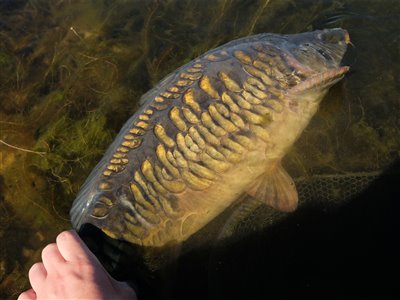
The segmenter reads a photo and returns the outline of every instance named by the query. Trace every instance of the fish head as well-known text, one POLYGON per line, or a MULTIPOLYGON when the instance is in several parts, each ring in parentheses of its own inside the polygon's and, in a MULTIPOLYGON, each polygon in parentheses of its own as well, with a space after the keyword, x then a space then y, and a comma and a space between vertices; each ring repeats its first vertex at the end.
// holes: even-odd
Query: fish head
POLYGON ((347 49, 347 45, 351 42, 347 31, 339 28, 334 29, 328 29, 288 36, 287 43, 281 45, 286 49, 282 49, 287 62, 293 69, 295 73, 299 74, 300 80, 288 90, 288 94, 307 94, 321 95, 317 97, 313 100, 319 102, 328 89, 337 82, 340 81, 349 70, 349 66, 341 66, 342 59, 347 49))
POLYGON ((288 42, 285 46, 295 61, 293 67, 296 67, 296 63, 299 63, 298 67, 307 66, 309 73, 322 73, 334 69, 340 68, 340 64, 345 53, 348 45, 350 42, 350 38, 347 31, 339 28, 334 29, 328 29, 294 35, 288 37, 288 42))
POLYGON ((344 29, 327 29, 318 31, 289 35, 265 35, 258 51, 263 50, 263 57, 271 67, 270 73, 275 79, 275 86, 280 89, 278 97, 284 108, 279 114, 275 114, 269 128, 271 133, 270 142, 274 147, 274 152, 268 154, 271 158, 281 159, 291 146, 299 137, 317 111, 321 101, 330 87, 343 78, 349 70, 349 66, 341 66, 342 59, 350 42, 349 34, 344 29))
POLYGON ((335 28, 297 34, 273 36, 265 38, 265 44, 273 45, 275 53, 280 53, 281 63, 285 65, 284 80, 287 84, 282 87, 284 98, 288 107, 306 116, 310 116, 314 114, 318 107, 320 102, 330 87, 342 79, 349 70, 349 66, 341 66, 342 59, 347 49, 347 45, 351 44, 349 35, 347 31, 339 28, 335 28))

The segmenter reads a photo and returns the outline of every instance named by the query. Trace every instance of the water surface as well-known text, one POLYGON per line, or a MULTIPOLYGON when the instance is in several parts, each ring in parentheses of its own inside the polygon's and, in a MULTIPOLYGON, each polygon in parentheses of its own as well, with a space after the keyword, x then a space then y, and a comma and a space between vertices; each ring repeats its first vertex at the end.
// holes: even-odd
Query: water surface
POLYGON ((400 267, 394 239, 400 225, 394 213, 399 206, 393 199, 399 196, 395 182, 399 180, 400 131, 400 2, 387 0, 307 1, 272 0, 170 1, 0 1, 0 298, 13 298, 28 287, 27 272, 32 264, 40 258, 41 249, 62 230, 70 228, 68 212, 78 189, 125 121, 138 107, 138 98, 170 72, 208 50, 236 38, 262 32, 295 33, 325 28, 343 27, 349 31, 353 45, 344 59, 351 67, 351 73, 330 91, 310 125, 283 162, 297 181, 301 204, 298 212, 288 216, 247 202, 228 212, 198 235, 197 240, 210 237, 205 246, 188 252, 173 272, 158 294, 184 298, 327 298, 395 298, 400 296, 390 272, 400 267), (212 242, 225 239, 229 241, 222 245, 212 242))

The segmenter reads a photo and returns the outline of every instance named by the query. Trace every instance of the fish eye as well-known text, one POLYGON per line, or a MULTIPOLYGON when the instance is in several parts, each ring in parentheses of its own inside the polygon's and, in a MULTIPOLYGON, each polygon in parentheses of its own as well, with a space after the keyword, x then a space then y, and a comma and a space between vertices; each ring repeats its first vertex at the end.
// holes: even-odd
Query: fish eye
POLYGON ((309 50, 310 49, 306 47, 308 46, 303 45, 299 47, 299 50, 302 52, 307 53, 309 50))
POLYGON ((338 43, 342 40, 342 35, 337 32, 328 32, 330 33, 325 32, 321 34, 319 34, 317 35, 320 40, 325 43, 337 44, 338 43))

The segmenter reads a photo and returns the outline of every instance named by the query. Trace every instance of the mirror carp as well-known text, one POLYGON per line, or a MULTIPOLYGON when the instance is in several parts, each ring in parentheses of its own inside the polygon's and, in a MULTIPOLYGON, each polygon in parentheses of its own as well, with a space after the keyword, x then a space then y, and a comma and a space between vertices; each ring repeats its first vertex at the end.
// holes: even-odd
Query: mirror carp
POLYGON ((289 212, 297 208, 298 197, 294 182, 281 165, 281 160, 302 132, 318 109, 319 103, 330 87, 341 79, 350 67, 339 66, 350 40, 347 31, 337 28, 291 35, 261 34, 238 39, 207 52, 169 75, 141 98, 141 107, 126 123, 101 160, 86 180, 73 204, 70 214, 73 226, 78 230, 87 222, 99 228, 109 236, 143 246, 160 247, 168 244, 182 242, 207 224, 242 195, 246 193, 279 210, 289 212))

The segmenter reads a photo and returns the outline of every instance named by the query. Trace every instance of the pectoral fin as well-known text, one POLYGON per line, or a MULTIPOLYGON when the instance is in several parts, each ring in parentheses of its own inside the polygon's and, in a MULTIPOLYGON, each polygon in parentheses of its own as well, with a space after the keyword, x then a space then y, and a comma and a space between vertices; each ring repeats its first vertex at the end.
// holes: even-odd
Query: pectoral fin
POLYGON ((293 211, 297 208, 298 200, 298 196, 294 182, 290 176, 279 163, 277 166, 270 171, 260 176, 252 187, 246 192, 250 195, 255 198, 280 211, 289 212, 293 211))

